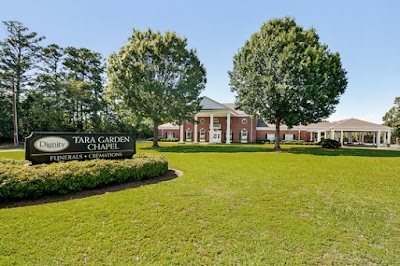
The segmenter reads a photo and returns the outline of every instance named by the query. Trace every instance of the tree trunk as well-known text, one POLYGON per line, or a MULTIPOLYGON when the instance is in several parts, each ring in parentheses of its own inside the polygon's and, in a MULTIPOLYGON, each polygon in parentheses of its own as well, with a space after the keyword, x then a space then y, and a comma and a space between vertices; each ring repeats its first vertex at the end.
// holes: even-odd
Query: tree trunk
POLYGON ((276 127, 275 144, 274 151, 281 151, 280 142, 280 119, 277 119, 276 122, 276 127))
POLYGON ((155 148, 159 148, 158 141, 158 125, 155 124, 153 130, 153 146, 151 147, 155 148))
POLYGON ((17 106, 17 94, 14 82, 14 79, 12 82, 12 99, 13 109, 12 107, 13 113, 13 120, 14 138, 14 145, 19 145, 18 127, 18 123, 17 106))

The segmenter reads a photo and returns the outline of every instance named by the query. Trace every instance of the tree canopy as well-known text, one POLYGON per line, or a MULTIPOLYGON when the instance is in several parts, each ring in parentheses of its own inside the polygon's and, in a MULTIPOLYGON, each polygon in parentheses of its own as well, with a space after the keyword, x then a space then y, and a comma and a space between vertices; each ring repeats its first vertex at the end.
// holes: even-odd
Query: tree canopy
POLYGON ((346 72, 342 66, 339 53, 331 53, 326 44, 321 44, 314 28, 304 30, 301 26, 297 25, 294 19, 286 17, 282 19, 273 19, 264 24, 259 32, 254 33, 235 56, 233 70, 229 72, 231 90, 236 93, 236 104, 237 108, 249 113, 276 125, 276 132, 275 149, 280 150, 279 140, 280 124, 286 124, 289 128, 295 125, 312 123, 317 122, 333 113, 341 95, 345 90, 347 86, 346 72))
POLYGON ((154 147, 158 147, 158 126, 166 122, 176 121, 180 123, 188 119, 193 120, 194 115, 201 109, 199 95, 205 87, 206 79, 206 70, 198 58, 195 49, 187 49, 187 39, 179 36, 173 32, 165 32, 163 36, 160 32, 154 32, 149 29, 143 32, 134 29, 128 44, 124 45, 120 50, 109 57, 108 75, 109 85, 106 92, 111 103, 116 103, 125 110, 129 110, 132 115, 141 119, 150 118, 153 124, 154 147))
POLYGON ((115 131, 132 133, 132 128, 122 126, 123 121, 114 121, 115 114, 111 113, 103 97, 104 92, 105 62, 100 53, 84 48, 67 47, 63 48, 56 44, 42 46, 42 41, 45 37, 40 37, 36 32, 32 32, 20 22, 16 21, 3 21, 6 34, 4 38, 0 40, 0 141, 10 141, 13 137, 21 137, 29 135, 33 131, 115 131))
POLYGON ((30 32, 28 28, 18 21, 3 21, 7 31, 7 36, 4 40, 0 41, 0 86, 6 95, 11 96, 12 100, 12 107, 14 130, 14 142, 17 146, 19 143, 18 133, 19 125, 18 113, 21 94, 25 92, 31 81, 31 76, 29 72, 36 67, 36 63, 38 59, 37 53, 42 49, 39 43, 46 37, 40 36, 35 32, 30 32))
POLYGON ((393 139, 397 138, 396 139, 399 143, 400 141, 400 97, 396 97, 394 102, 394 106, 387 112, 386 113, 383 118, 382 118, 386 125, 393 128, 393 139))

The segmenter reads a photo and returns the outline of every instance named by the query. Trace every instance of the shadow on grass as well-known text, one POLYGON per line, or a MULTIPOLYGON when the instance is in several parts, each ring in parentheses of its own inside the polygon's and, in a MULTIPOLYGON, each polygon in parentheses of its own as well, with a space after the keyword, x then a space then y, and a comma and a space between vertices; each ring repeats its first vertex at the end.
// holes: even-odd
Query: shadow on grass
MULTIPOLYGON (((290 146, 288 147, 282 146, 282 152, 286 153, 301 154, 307 154, 319 156, 351 156, 374 157, 400 157, 400 151, 392 150, 366 149, 346 148, 342 148, 334 150, 323 149, 323 148, 312 146, 290 146)), ((222 153, 255 152, 273 152, 272 146, 258 145, 186 145, 178 145, 161 147, 157 149, 161 153, 165 152, 178 153, 207 153, 211 152, 222 153)))
POLYGON ((12 202, 0 202, 0 208, 9 208, 29 206, 36 205, 46 204, 48 203, 65 201, 84 198, 92 196, 105 194, 118 191, 139 187, 146 185, 155 184, 166 181, 171 180, 184 174, 178 170, 169 169, 167 173, 161 176, 145 180, 113 185, 106 187, 75 192, 63 195, 54 195, 44 196, 40 198, 29 200, 23 200, 12 202))

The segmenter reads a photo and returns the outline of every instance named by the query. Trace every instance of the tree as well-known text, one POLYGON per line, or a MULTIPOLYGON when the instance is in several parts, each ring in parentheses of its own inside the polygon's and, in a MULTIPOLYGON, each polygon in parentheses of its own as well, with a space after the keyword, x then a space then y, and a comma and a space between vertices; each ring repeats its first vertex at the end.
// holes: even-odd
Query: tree
POLYGON ((335 106, 339 101, 339 96, 344 93, 347 85, 346 71, 342 67, 339 53, 331 53, 326 45, 320 43, 319 38, 314 29, 305 30, 296 24, 294 19, 286 17, 282 19, 273 19, 264 24, 259 32, 254 33, 251 37, 234 57, 234 65, 233 70, 229 72, 231 90, 237 93, 236 98, 237 108, 256 116, 276 125, 275 150, 280 150, 280 124, 286 124, 289 128, 295 125, 313 123, 327 117, 335 110, 335 106))
POLYGON ((64 109, 67 111, 70 127, 80 131, 98 131, 102 130, 101 125, 101 116, 105 106, 105 102, 102 97, 103 95, 103 87, 105 67, 102 56, 98 53, 85 48, 66 47, 65 52, 65 57, 63 63, 66 79, 65 91, 66 99, 64 109))
POLYGON ((7 30, 7 38, 0 42, 0 86, 4 88, 7 94, 12 95, 12 100, 14 128, 14 142, 17 146, 19 144, 18 135, 18 106, 20 102, 20 96, 29 84, 31 80, 29 73, 36 65, 38 51, 42 48, 38 43, 46 37, 38 36, 36 32, 29 32, 29 29, 21 23, 17 21, 3 21, 4 24, 7 30))
POLYGON ((395 106, 390 109, 385 115, 382 119, 384 120, 386 125, 393 128, 393 139, 400 139, 400 97, 396 97, 394 103, 395 106))
POLYGON ((36 77, 34 80, 35 85, 35 89, 29 91, 21 105, 25 115, 22 118, 22 130, 28 133, 34 130, 41 131, 61 131, 65 130, 63 102, 65 97, 64 80, 64 74, 62 71, 61 66, 63 54, 63 49, 55 44, 51 44, 41 50, 40 60, 36 77))
POLYGON ((118 53, 110 55, 108 72, 109 84, 107 91, 109 101, 120 103, 129 109, 131 114, 138 118, 148 118, 152 121, 154 138, 153 147, 158 147, 158 126, 166 122, 175 121, 182 123, 186 120, 193 120, 194 115, 201 109, 199 93, 204 89, 206 81, 206 72, 204 67, 200 62, 194 49, 187 49, 187 39, 179 36, 172 32, 167 32, 163 35, 159 32, 154 32, 149 29, 144 32, 133 30, 133 34, 129 39, 129 43, 122 47, 118 53))
POLYGON ((5 96, 3 91, 1 89, 0 92, 0 142, 4 141, 8 141, 12 139, 13 134, 12 119, 12 112, 10 107, 12 106, 12 102, 10 98, 5 96))

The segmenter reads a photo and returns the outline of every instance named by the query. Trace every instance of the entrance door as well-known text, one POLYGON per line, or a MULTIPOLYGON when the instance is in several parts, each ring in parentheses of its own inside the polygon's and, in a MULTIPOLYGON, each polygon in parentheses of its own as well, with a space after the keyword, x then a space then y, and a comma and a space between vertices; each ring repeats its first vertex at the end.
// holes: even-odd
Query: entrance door
POLYGON ((219 143, 223 142, 221 140, 221 136, 222 134, 220 130, 216 130, 215 132, 214 130, 213 137, 213 143, 219 143))

